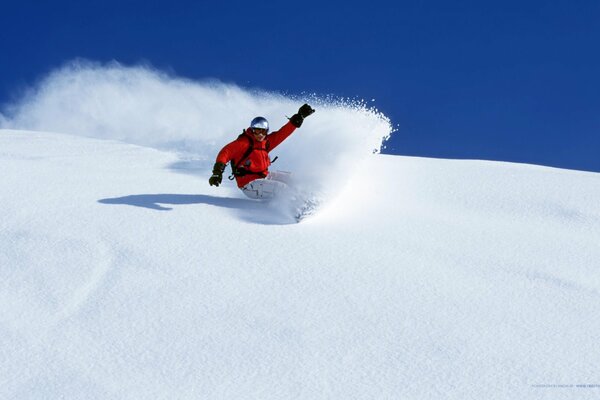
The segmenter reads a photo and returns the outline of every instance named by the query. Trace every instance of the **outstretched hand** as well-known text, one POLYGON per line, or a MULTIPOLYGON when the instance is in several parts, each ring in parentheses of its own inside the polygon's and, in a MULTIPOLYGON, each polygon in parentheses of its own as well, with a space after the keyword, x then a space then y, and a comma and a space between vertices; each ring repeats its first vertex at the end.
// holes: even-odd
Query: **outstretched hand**
POLYGON ((299 109, 297 114, 295 114, 290 118, 289 119, 292 124, 298 128, 302 125, 304 118, 305 118, 315 112, 315 111, 310 105, 306 104, 303 104, 299 109))
POLYGON ((307 118, 305 117, 309 116, 315 112, 315 110, 308 104, 304 104, 299 108, 298 113, 302 118, 307 118))

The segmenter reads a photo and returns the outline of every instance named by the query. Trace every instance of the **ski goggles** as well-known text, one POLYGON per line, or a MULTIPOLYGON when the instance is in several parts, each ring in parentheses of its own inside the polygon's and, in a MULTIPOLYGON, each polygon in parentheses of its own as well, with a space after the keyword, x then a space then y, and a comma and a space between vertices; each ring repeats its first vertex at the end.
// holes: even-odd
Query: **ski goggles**
POLYGON ((261 142, 267 137, 267 131, 266 129, 258 128, 252 128, 252 134, 253 134, 255 139, 261 142))
POLYGON ((252 128, 252 131, 254 135, 259 136, 266 136, 267 134, 267 129, 257 128, 252 128))

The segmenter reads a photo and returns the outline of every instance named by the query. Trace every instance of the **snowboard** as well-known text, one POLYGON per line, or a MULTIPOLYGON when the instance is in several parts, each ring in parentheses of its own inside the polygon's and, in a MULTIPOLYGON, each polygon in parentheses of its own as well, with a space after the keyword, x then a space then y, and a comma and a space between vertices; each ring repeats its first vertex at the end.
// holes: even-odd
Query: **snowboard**
POLYGON ((257 179, 246 185, 241 191, 249 198, 267 203, 269 208, 274 212, 292 217, 297 223, 315 214, 321 203, 320 197, 317 194, 302 187, 292 179, 291 173, 283 171, 272 171, 267 178, 257 179))

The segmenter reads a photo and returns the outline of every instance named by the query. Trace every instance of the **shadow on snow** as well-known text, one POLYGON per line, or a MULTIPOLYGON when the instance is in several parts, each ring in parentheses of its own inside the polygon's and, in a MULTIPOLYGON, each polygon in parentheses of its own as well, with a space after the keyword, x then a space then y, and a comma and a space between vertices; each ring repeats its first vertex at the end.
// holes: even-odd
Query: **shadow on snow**
POLYGON ((115 198, 100 199, 98 203, 107 204, 115 204, 128 205, 164 211, 172 210, 172 207, 165 207, 164 204, 173 205, 205 204, 229 208, 235 208, 239 209, 257 206, 250 200, 231 198, 225 198, 203 195, 173 194, 140 194, 138 195, 132 195, 115 198))
POLYGON ((139 194, 113 198, 108 198, 97 200, 101 204, 127 205, 161 211, 169 211, 173 209, 164 205, 180 205, 203 204, 232 209, 238 212, 239 216, 246 221, 257 223, 270 225, 274 224, 278 225, 296 223, 295 219, 290 215, 286 215, 279 210, 273 207, 268 203, 248 199, 219 197, 204 195, 180 194, 139 194))

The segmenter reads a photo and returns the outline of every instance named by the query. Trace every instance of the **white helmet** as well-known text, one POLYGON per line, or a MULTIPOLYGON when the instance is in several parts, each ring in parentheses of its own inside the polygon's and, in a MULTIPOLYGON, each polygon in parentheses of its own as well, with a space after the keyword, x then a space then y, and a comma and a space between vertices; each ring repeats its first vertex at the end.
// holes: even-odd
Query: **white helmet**
POLYGON ((265 129, 268 133, 269 129, 269 124, 266 118, 260 116, 255 118, 251 121, 250 127, 252 128, 265 129))

